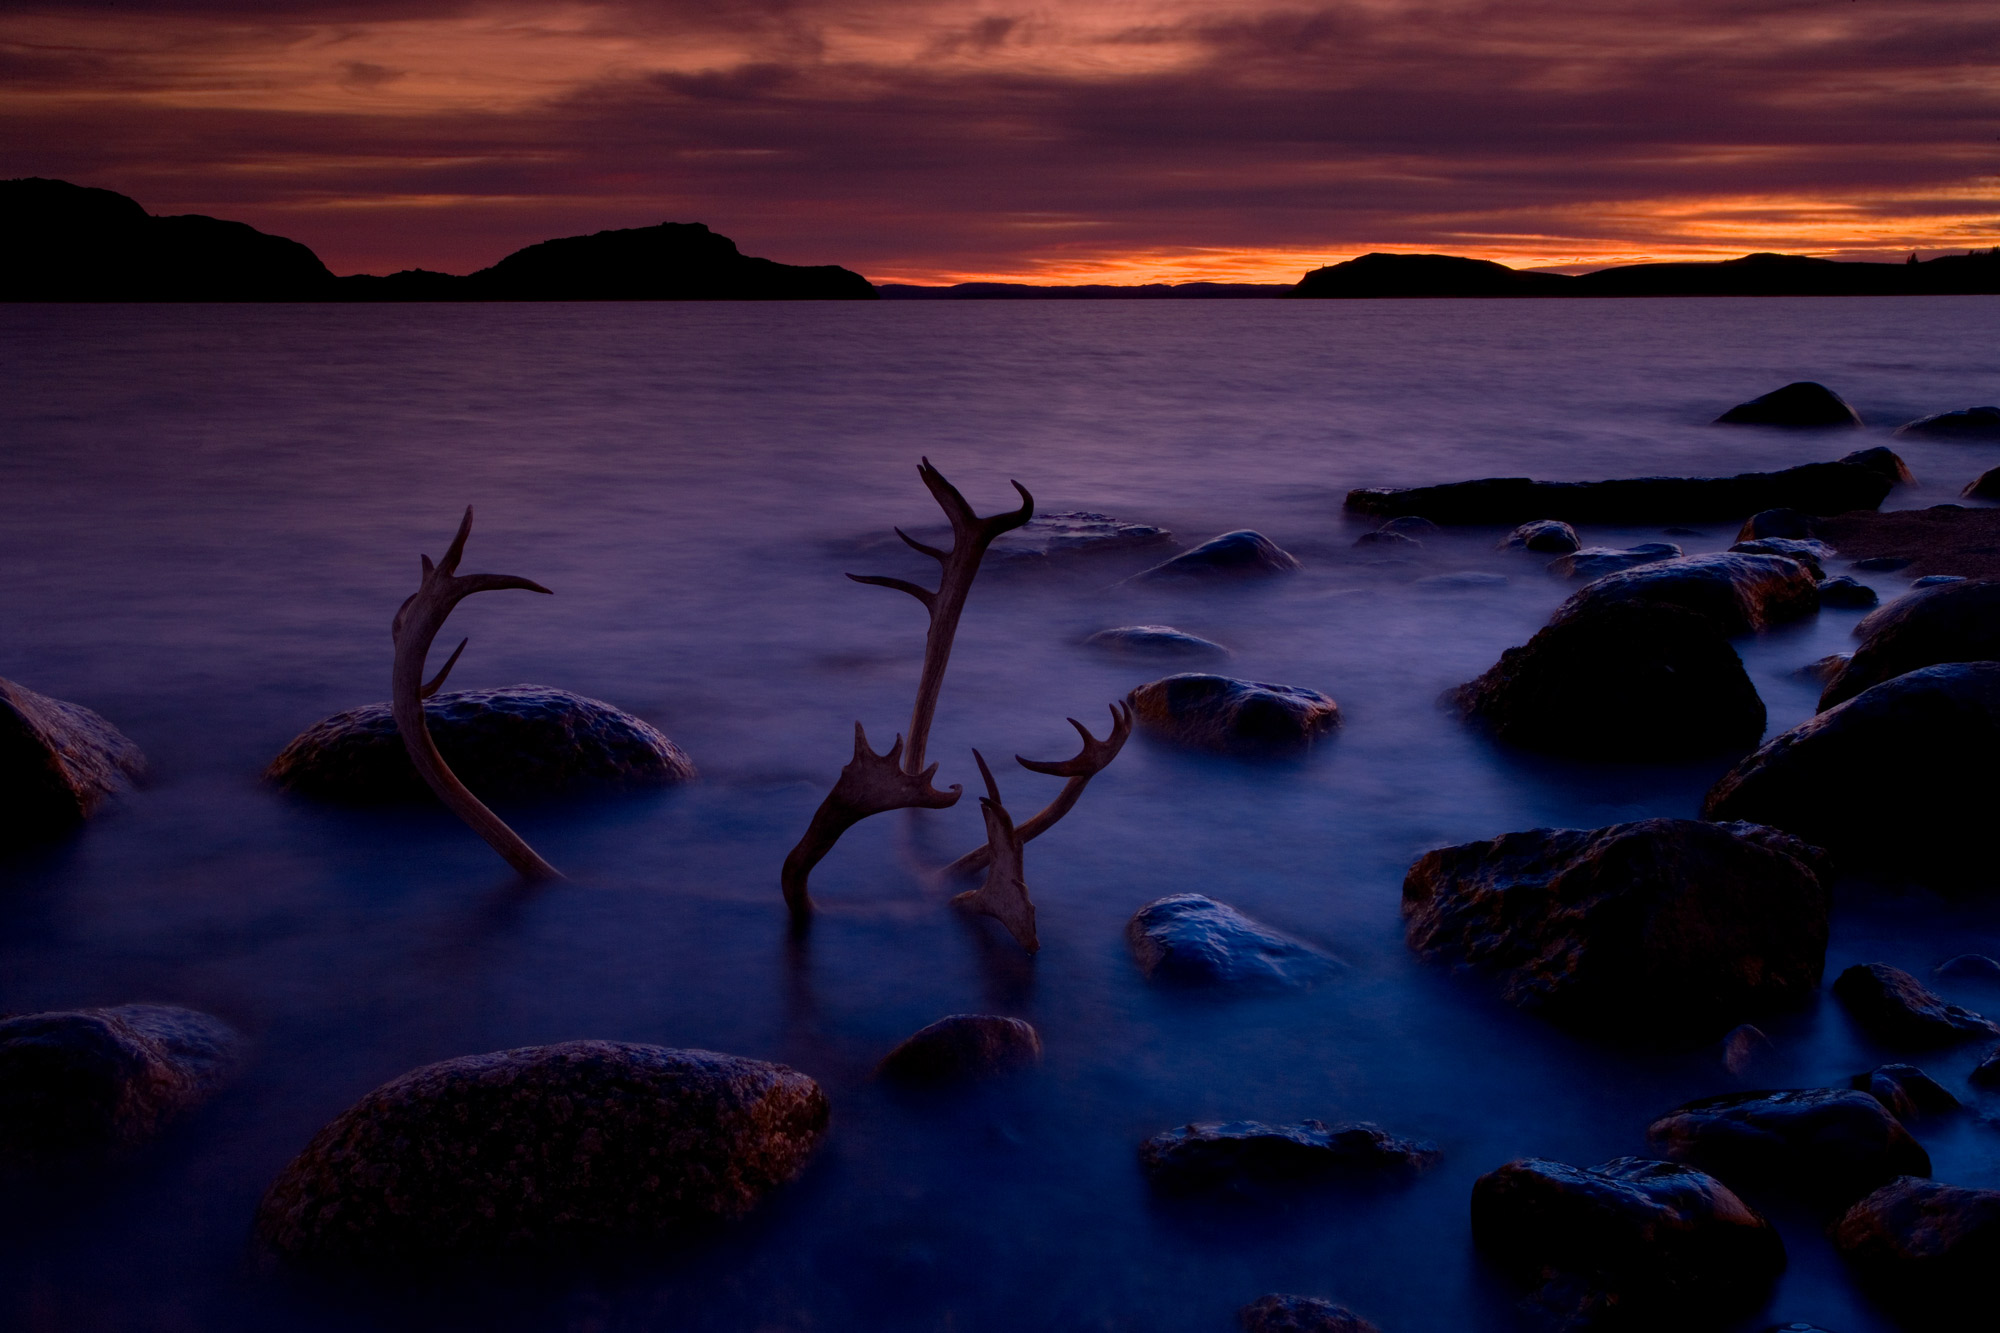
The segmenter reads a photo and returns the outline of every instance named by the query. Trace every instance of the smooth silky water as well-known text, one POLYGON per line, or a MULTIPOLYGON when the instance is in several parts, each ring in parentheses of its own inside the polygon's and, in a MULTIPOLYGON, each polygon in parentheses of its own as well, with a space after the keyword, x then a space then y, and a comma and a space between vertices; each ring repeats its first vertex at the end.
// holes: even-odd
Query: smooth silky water
MULTIPOLYGON (((23 307, 1 309, 0 675, 103 712, 148 752, 153 782, 53 849, 0 864, 0 1013, 155 1000, 214 1011, 249 1034, 243 1077, 133 1168, 85 1187, 16 1193, 0 1211, 0 1326, 39 1330, 1227 1330, 1238 1305, 1269 1290, 1333 1296, 1395 1332, 1516 1329, 1515 1290, 1484 1268, 1468 1241, 1473 1179, 1520 1154, 1587 1165, 1644 1150, 1647 1121, 1686 1098, 1741 1088, 1709 1051, 1659 1055, 1576 1038, 1505 1006, 1489 981, 1418 962, 1402 945, 1400 879, 1423 849, 1519 829, 1689 815, 1728 760, 1675 766, 1564 763, 1499 751, 1439 710, 1436 697, 1527 638, 1572 589, 1480 528, 1434 538, 1414 563, 1370 564, 1339 504, 1348 486, 1528 474, 1554 479, 1771 469, 1882 442, 1894 422, 1999 398, 2000 300, 1784 300, 23 307), (444 1057, 585 1037, 702 1047, 789 1063, 822 1081, 835 1110, 822 1155, 752 1219, 686 1251, 392 1287, 302 1281, 253 1262, 248 1225, 264 1186, 324 1122, 383 1080, 444 1057), (922 569, 879 537, 940 520, 914 469, 926 454, 986 513, 1008 505, 1018 477, 1044 510, 1091 509, 1170 527, 1184 543, 1249 526, 1298 554, 1304 573, 1268 586, 1140 592, 1111 586, 1132 562, 1021 576, 990 565, 969 603, 930 747, 943 783, 977 783, 969 751, 1060 759, 1128 688, 1177 668, 1096 657, 1078 641, 1113 624, 1163 621, 1231 645, 1229 674, 1319 688, 1341 701, 1346 725, 1304 759, 1240 763, 1134 742, 1027 859, 1044 949, 1030 960, 987 922, 961 920, 924 872, 982 839, 976 804, 875 818, 849 834, 813 879, 821 911, 804 942, 789 938, 777 870, 865 724, 879 747, 906 725, 925 626, 911 599, 841 577, 922 569), (390 617, 471 502, 478 513, 464 568, 528 575, 557 594, 493 593, 463 604, 442 637, 471 636, 454 687, 547 683, 609 700, 662 726, 700 765, 701 781, 675 790, 502 809, 569 880, 530 888, 442 810, 329 810, 261 786, 259 771, 298 730, 336 710, 387 697, 390 617), (1230 1117, 1363 1119, 1440 1144, 1445 1161, 1409 1186, 1318 1191, 1256 1204, 1156 1200, 1137 1171, 1136 1144, 1169 1125, 1230 1117), (1349 969, 1312 992, 1236 999, 1160 990, 1139 978, 1122 935, 1135 908, 1183 890, 1209 894, 1332 950, 1349 969), (1047 1041, 1043 1071, 959 1094, 899 1097, 871 1080, 872 1064, 901 1037, 945 1013, 1019 1014, 1047 1041), (1834 434, 1709 427, 1722 408, 1800 377, 1827 381, 1880 427, 1834 434), (1427 593, 1415 579, 1463 569, 1506 574, 1506 586, 1427 593)), ((1883 960, 1919 972, 1966 949, 2000 954, 2000 906, 1843 882, 1826 969, 1883 960)), ((1848 1333, 1889 1327, 1853 1290, 1812 1217, 1771 1199, 1791 1264, 1761 1322, 1811 1320, 1848 1333)), ((1794 669, 1849 644, 1856 612, 1831 612, 1740 645, 1778 731, 1810 715, 1817 688, 1794 669)), ((1779 1052, 1767 1086, 1834 1084, 1885 1059, 1826 1001, 1766 1023, 1779 1052)), ((1915 1126, 1946 1181, 2000 1187, 1992 1104, 1915 1126)), ((1891 505, 1937 504, 2000 457, 1989 447, 1895 442, 1921 479, 1891 505)), ((1018 819, 1060 785, 1005 762, 997 776, 1018 819)), ((1960 1094, 1981 1045, 1916 1058, 1960 1094)), ((1595 528, 1590 543, 1660 540, 1659 528, 1595 528)), ((1992 1011, 2000 993, 1947 981, 1948 998, 1992 1011)), ((1706 524, 1688 550, 1726 547, 1735 525, 1706 524)))

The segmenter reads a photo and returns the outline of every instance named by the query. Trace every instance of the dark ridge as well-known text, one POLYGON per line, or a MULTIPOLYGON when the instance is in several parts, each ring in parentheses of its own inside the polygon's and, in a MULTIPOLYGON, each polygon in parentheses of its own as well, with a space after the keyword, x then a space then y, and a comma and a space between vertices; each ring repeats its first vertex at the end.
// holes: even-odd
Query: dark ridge
POLYGON ((1290 284, 1194 282, 1175 284, 1160 283, 1126 286, 1098 284, 1058 286, 995 282, 974 282, 938 287, 903 284, 877 284, 883 300, 1045 300, 1152 299, 1269 299, 1290 296, 1295 290, 1290 284))
POLYGON ((1726 261, 1646 264, 1616 267, 1576 276, 1517 270, 1495 263, 1450 256, 1371 254, 1308 273, 1291 294, 1298 297, 1367 298, 1776 296, 2000 294, 2000 246, 1992 250, 1896 264, 1834 261, 1801 256, 1760 253, 1726 261))
POLYGON ((1444 297, 1509 297, 1565 294, 1574 280, 1564 275, 1515 270, 1495 262, 1445 255, 1369 253, 1345 262, 1311 271, 1288 293, 1294 297, 1323 298, 1444 297))

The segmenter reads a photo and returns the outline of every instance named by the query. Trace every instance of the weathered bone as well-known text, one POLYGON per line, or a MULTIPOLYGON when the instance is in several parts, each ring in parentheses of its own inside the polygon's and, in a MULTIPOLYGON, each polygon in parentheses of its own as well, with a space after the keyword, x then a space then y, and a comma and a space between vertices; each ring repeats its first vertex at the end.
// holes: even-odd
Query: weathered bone
POLYGON ((905 742, 900 735, 885 754, 876 755, 868 744, 862 724, 855 723, 855 756, 842 770, 835 786, 815 812, 806 832, 785 860, 781 876, 785 898, 795 920, 804 920, 812 910, 808 881, 811 869, 830 851, 844 831, 867 817, 899 808, 946 808, 956 803, 963 790, 958 783, 941 792, 930 783, 938 767, 934 763, 919 774, 907 774, 901 765, 905 742))
POLYGON ((955 895, 952 901, 957 907, 991 916, 1005 926, 1014 939, 1030 954, 1038 951, 1034 908, 1023 875, 1023 839, 1001 802, 996 782, 983 758, 975 748, 973 753, 989 794, 979 800, 988 834, 988 861, 986 878, 979 888, 955 895))
MULTIPOLYGON (((1017 756, 1017 762, 1031 771, 1068 778, 1063 788, 1045 808, 1018 826, 1020 840, 1025 843, 1047 831, 1075 806, 1091 778, 1110 764, 1130 737, 1133 721, 1130 706, 1121 703, 1110 705, 1114 724, 1106 739, 1099 741, 1076 718, 1067 719, 1082 737, 1083 747, 1075 758, 1065 761, 1036 761, 1017 756)), ((958 858, 941 872, 942 877, 966 876, 987 868, 992 856, 990 841, 958 858)))
POLYGON ((550 590, 524 577, 484 574, 457 576, 455 572, 471 529, 473 511, 470 505, 444 558, 436 565, 423 555, 421 588, 402 604, 393 621, 394 658, 391 703, 393 716, 415 768, 441 800, 522 875, 530 879, 558 879, 562 876, 464 786, 445 762, 428 730, 423 702, 439 690, 468 642, 463 640, 433 680, 423 681, 425 658, 437 633, 457 603, 477 591, 523 589, 548 594, 550 590))

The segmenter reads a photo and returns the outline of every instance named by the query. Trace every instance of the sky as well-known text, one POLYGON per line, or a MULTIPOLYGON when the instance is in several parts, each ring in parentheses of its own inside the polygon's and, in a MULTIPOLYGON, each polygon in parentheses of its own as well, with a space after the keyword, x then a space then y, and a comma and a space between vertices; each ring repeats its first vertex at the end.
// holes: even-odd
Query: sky
POLYGON ((996 0, 621 0, 597 4, 422 0, 0 0, 0 177, 44 175, 125 192, 156 214, 198 212, 242 220, 311 245, 335 272, 471 271, 541 238, 668 221, 703 221, 751 253, 791 263, 840 263, 881 282, 1293 281, 1308 269, 1373 250, 1466 254, 1522 266, 1582 268, 1652 259, 1728 257, 1755 250, 1883 259, 2000 244, 2000 0, 1369 0, 1323 5, 1201 0, 1079 0, 1045 6, 996 0))

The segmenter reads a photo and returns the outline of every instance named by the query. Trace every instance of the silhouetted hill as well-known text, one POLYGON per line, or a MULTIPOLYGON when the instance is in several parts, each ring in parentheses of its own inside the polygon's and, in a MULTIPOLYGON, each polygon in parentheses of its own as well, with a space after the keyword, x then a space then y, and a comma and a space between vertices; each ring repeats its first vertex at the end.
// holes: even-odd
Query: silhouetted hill
POLYGON ((1498 297, 1559 294, 1572 280, 1562 275, 1520 271, 1495 262, 1447 255, 1370 253, 1342 263, 1314 270, 1304 276, 1290 294, 1299 297, 1362 298, 1405 297, 1498 297))
POLYGON ((1001 300, 1186 299, 1267 299, 1289 296, 1294 288, 1288 284, 1265 284, 1198 282, 1125 286, 1094 284, 1066 286, 987 282, 975 282, 936 287, 901 284, 877 284, 883 300, 1001 300))
POLYGON ((654 227, 601 231, 591 235, 554 239, 526 247, 466 279, 482 300, 611 300, 876 299, 876 291, 863 276, 838 266, 794 266, 742 255, 733 241, 698 223, 664 223, 654 227))
POLYGON ((1614 267, 1576 276, 1517 270, 1495 263, 1448 256, 1371 254, 1308 273, 1290 294, 1308 298, 1776 296, 2000 294, 2000 249, 1901 264, 1846 262, 1762 252, 1727 261, 1663 263, 1614 267))

